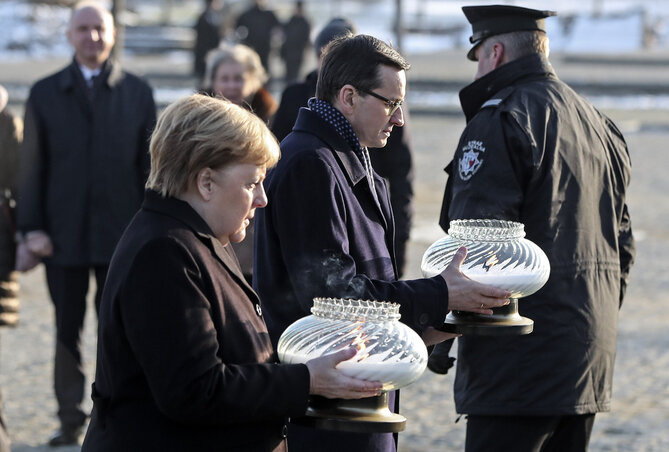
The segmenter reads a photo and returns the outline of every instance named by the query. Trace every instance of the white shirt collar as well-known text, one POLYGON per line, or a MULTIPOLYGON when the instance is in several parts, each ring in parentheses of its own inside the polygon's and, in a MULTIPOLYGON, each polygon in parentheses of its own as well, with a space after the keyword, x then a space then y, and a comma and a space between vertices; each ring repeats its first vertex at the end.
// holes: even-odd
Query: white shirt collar
POLYGON ((81 65, 79 65, 79 67, 85 80, 88 81, 93 77, 99 75, 101 71, 101 68, 93 69, 91 69, 85 66, 81 65))

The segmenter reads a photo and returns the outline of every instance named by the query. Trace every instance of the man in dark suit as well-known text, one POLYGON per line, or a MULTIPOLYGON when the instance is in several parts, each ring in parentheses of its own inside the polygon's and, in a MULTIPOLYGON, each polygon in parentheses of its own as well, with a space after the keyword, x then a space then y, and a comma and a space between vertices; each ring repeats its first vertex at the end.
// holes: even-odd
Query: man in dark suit
POLYGON ((112 15, 97 3, 85 2, 74 7, 67 33, 68 40, 74 49, 74 61, 62 70, 37 82, 32 88, 26 105, 24 142, 20 158, 18 225, 19 247, 44 259, 48 288, 55 310, 57 336, 54 368, 55 390, 61 427, 49 441, 52 446, 74 444, 79 441, 87 416, 81 406, 85 384, 80 345, 90 273, 95 275, 97 290, 95 298, 97 308, 112 252, 125 227, 142 202, 144 182, 149 168, 148 141, 155 120, 156 111, 151 89, 144 81, 124 71, 108 57, 116 39, 112 15))
MULTIPOLYGON (((402 105, 405 94, 407 63, 401 55, 380 40, 366 35, 353 36, 349 34, 332 42, 326 49, 319 76, 316 98, 310 100, 308 108, 301 109, 292 132, 281 143, 282 157, 277 167, 270 173, 267 188, 268 206, 256 215, 256 251, 254 285, 260 296, 271 339, 275 343, 288 324, 309 313, 314 296, 384 300, 399 303, 403 322, 415 329, 429 344, 445 339, 449 335, 436 332, 433 327, 442 325, 448 309, 493 313, 488 307, 506 305, 508 293, 475 283, 462 275, 456 265, 450 266, 443 274, 427 279, 399 281, 392 242, 394 233, 393 216, 385 183, 372 169, 367 147, 384 147, 393 129, 403 125, 402 105)), ((289 447, 291 451, 310 450, 393 451, 397 448, 391 433, 352 433, 325 431, 291 425, 289 429, 289 447)), ((396 408, 394 392, 389 398, 391 410, 396 408)), ((456 264, 464 259, 464 250, 460 250, 456 264)))
MULTIPOLYGON (((393 130, 384 148, 371 148, 369 153, 373 169, 388 182, 392 208, 394 216, 395 236, 394 242, 398 276, 403 277, 406 259, 406 249, 410 236, 413 211, 413 160, 411 146, 408 109, 403 109, 404 125, 393 130)), ((272 120, 271 129, 279 141, 283 140, 291 131, 301 107, 306 107, 309 99, 315 95, 318 75, 317 67, 301 82, 290 84, 282 93, 279 107, 272 120)), ((314 45, 319 68, 321 64, 323 50, 330 41, 345 34, 356 32, 354 24, 343 18, 334 18, 324 26, 315 38, 314 45)))

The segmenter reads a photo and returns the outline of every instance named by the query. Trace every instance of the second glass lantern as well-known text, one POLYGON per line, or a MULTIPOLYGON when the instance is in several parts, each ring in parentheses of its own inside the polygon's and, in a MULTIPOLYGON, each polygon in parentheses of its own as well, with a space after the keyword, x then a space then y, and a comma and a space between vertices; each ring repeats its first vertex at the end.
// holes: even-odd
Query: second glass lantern
POLYGON ((449 225, 448 235, 433 243, 424 254, 421 265, 424 277, 432 277, 444 271, 459 248, 463 246, 467 247, 467 256, 461 267, 461 272, 473 280, 511 291, 511 301, 509 305, 493 309, 493 315, 486 315, 462 311, 453 311, 449 313, 443 326, 444 331, 464 334, 487 335, 506 335, 529 334, 533 329, 533 320, 520 316, 518 309, 518 299, 532 294, 539 290, 547 281, 550 273, 550 266, 547 256, 536 244, 525 238, 524 225, 518 222, 490 219, 479 219, 475 220, 453 220, 449 225))

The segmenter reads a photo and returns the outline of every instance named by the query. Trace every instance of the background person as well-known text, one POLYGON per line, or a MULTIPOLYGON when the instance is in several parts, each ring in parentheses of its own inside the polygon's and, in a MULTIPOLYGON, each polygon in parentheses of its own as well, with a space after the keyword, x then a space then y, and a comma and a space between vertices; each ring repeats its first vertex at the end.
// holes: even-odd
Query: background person
POLYGON ((206 68, 206 56, 209 51, 216 48, 220 43, 223 36, 222 29, 222 18, 223 0, 205 0, 205 8, 199 16, 194 27, 196 36, 193 50, 194 60, 194 67, 193 71, 198 80, 202 80, 204 76, 206 68))
POLYGON ((52 446, 78 443, 87 415, 82 406, 85 382, 80 342, 85 314, 90 274, 94 272, 96 283, 95 301, 98 306, 112 252, 125 227, 141 203, 144 182, 149 168, 148 139, 155 120, 156 111, 151 89, 147 83, 127 72, 108 58, 116 38, 112 15, 98 3, 87 1, 74 6, 66 35, 74 50, 73 62, 60 71, 37 82, 32 88, 26 105, 24 143, 21 151, 17 219, 21 251, 44 258, 48 288, 55 309, 56 329, 56 344, 54 368, 54 384, 61 427, 49 441, 52 446))
MULTIPOLYGON (((23 135, 23 121, 6 108, 8 101, 8 94, 4 86, 0 85, 0 327, 17 325, 19 318, 19 288, 18 273, 15 269, 16 258, 15 229, 15 209, 16 177, 18 170, 19 149, 23 135)), ((0 396, 0 452, 10 452, 10 441, 2 408, 2 399, 0 396)))
POLYGON ((276 140, 261 120, 233 103, 197 94, 174 102, 162 113, 151 141, 151 170, 143 205, 120 240, 112 261, 100 310, 96 378, 93 390, 94 410, 82 451, 157 450, 212 450, 285 451, 284 417, 302 415, 306 411, 309 393, 342 398, 368 397, 380 393, 381 383, 353 379, 339 373, 333 366, 357 353, 353 347, 303 364, 278 365, 263 318, 259 297, 245 280, 229 244, 243 240, 250 218, 268 202, 263 187, 266 169, 274 165, 280 155, 276 140))
MULTIPOLYGON (((374 171, 387 180, 394 220, 395 234, 394 243, 398 277, 402 277, 406 262, 406 249, 410 236, 413 213, 413 162, 410 133, 410 121, 407 108, 403 108, 404 125, 393 129, 385 147, 368 149, 374 171)), ((329 42, 336 38, 350 33, 355 34, 356 30, 353 23, 343 18, 334 18, 326 24, 316 37, 314 44, 318 63, 318 67, 308 74, 304 81, 289 85, 283 91, 278 109, 272 120, 271 128, 279 141, 283 140, 291 131, 301 107, 306 107, 309 99, 315 95, 319 69, 322 61, 323 50, 329 42)))
MULTIPOLYGON (((331 42, 326 49, 319 76, 316 98, 310 99, 308 107, 300 109, 294 129, 281 143, 282 160, 270 174, 267 193, 270 205, 258 213, 256 221, 256 252, 254 284, 261 298, 271 339, 275 343, 288 325, 309 313, 314 296, 385 300, 399 303, 402 321, 416 330, 428 344, 454 336, 434 331, 434 327, 443 324, 448 308, 492 314, 489 308, 506 304, 507 292, 472 282, 459 272, 459 264, 465 256, 464 248, 460 250, 452 265, 441 274, 432 278, 407 281, 398 280, 392 241, 394 229, 392 212, 385 183, 371 168, 367 147, 384 147, 393 129, 403 125, 402 103, 405 96, 407 63, 401 55, 382 41, 367 35, 347 35, 331 42)), ((289 428, 289 445, 292 451, 395 451, 395 439, 391 433, 355 433, 320 430, 291 424, 289 428)), ((397 410, 395 393, 389 395, 390 410, 397 410)))
POLYGON ((270 121, 278 107, 278 103, 264 85, 268 80, 268 76, 260 61, 257 53, 251 48, 242 44, 231 45, 223 44, 208 54, 206 74, 203 89, 205 93, 215 96, 222 96, 234 103, 248 109, 258 116, 266 123, 270 121))
POLYGON ((251 0, 252 5, 247 9, 241 13, 237 19, 235 28, 239 42, 250 47, 258 53, 262 64, 267 73, 271 76, 270 56, 275 37, 280 31, 281 24, 272 10, 267 8, 267 0, 251 0))
MULTIPOLYGON (((273 115, 277 109, 278 105, 272 95, 263 85, 267 80, 267 75, 256 52, 249 47, 241 44, 236 44, 232 46, 224 45, 209 53, 205 92, 214 96, 222 96, 236 104, 247 108, 267 123, 273 115)), ((253 267, 253 241, 254 221, 251 220, 247 233, 249 239, 232 245, 239 260, 243 272, 248 281, 252 283, 253 267)))
POLYGON ((625 197, 632 169, 626 143, 617 127, 583 98, 558 79, 548 59, 549 50, 544 21, 555 12, 508 6, 474 6, 462 8, 472 26, 471 49, 466 56, 479 63, 475 81, 459 92, 467 123, 448 169, 449 176, 445 192, 440 225, 446 231, 452 219, 496 218, 524 223, 526 237, 544 250, 551 264, 550 279, 540 291, 522 300, 523 315, 535 320, 532 335, 496 337, 460 336, 454 394, 457 412, 467 414, 466 451, 587 451, 596 412, 610 411, 618 316, 634 255, 634 241, 625 197))
POLYGON ((305 51, 310 42, 311 25, 304 12, 304 2, 300 0, 295 2, 295 9, 293 14, 289 19, 282 27, 284 40, 282 44, 280 54, 284 62, 285 72, 284 81, 287 85, 297 80, 301 72, 305 51))

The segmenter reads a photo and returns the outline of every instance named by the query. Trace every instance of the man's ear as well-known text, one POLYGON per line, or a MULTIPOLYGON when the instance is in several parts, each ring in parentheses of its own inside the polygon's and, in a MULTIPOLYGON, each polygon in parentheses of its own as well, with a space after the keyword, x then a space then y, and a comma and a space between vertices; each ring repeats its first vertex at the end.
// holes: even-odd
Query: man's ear
POLYGON ((506 54, 504 44, 500 42, 497 42, 493 44, 491 51, 492 53, 493 63, 494 69, 495 69, 502 65, 506 63, 506 54))
POLYGON ((347 117, 353 112, 358 95, 357 91, 351 84, 346 84, 339 90, 337 98, 337 102, 335 106, 337 108, 347 117))

